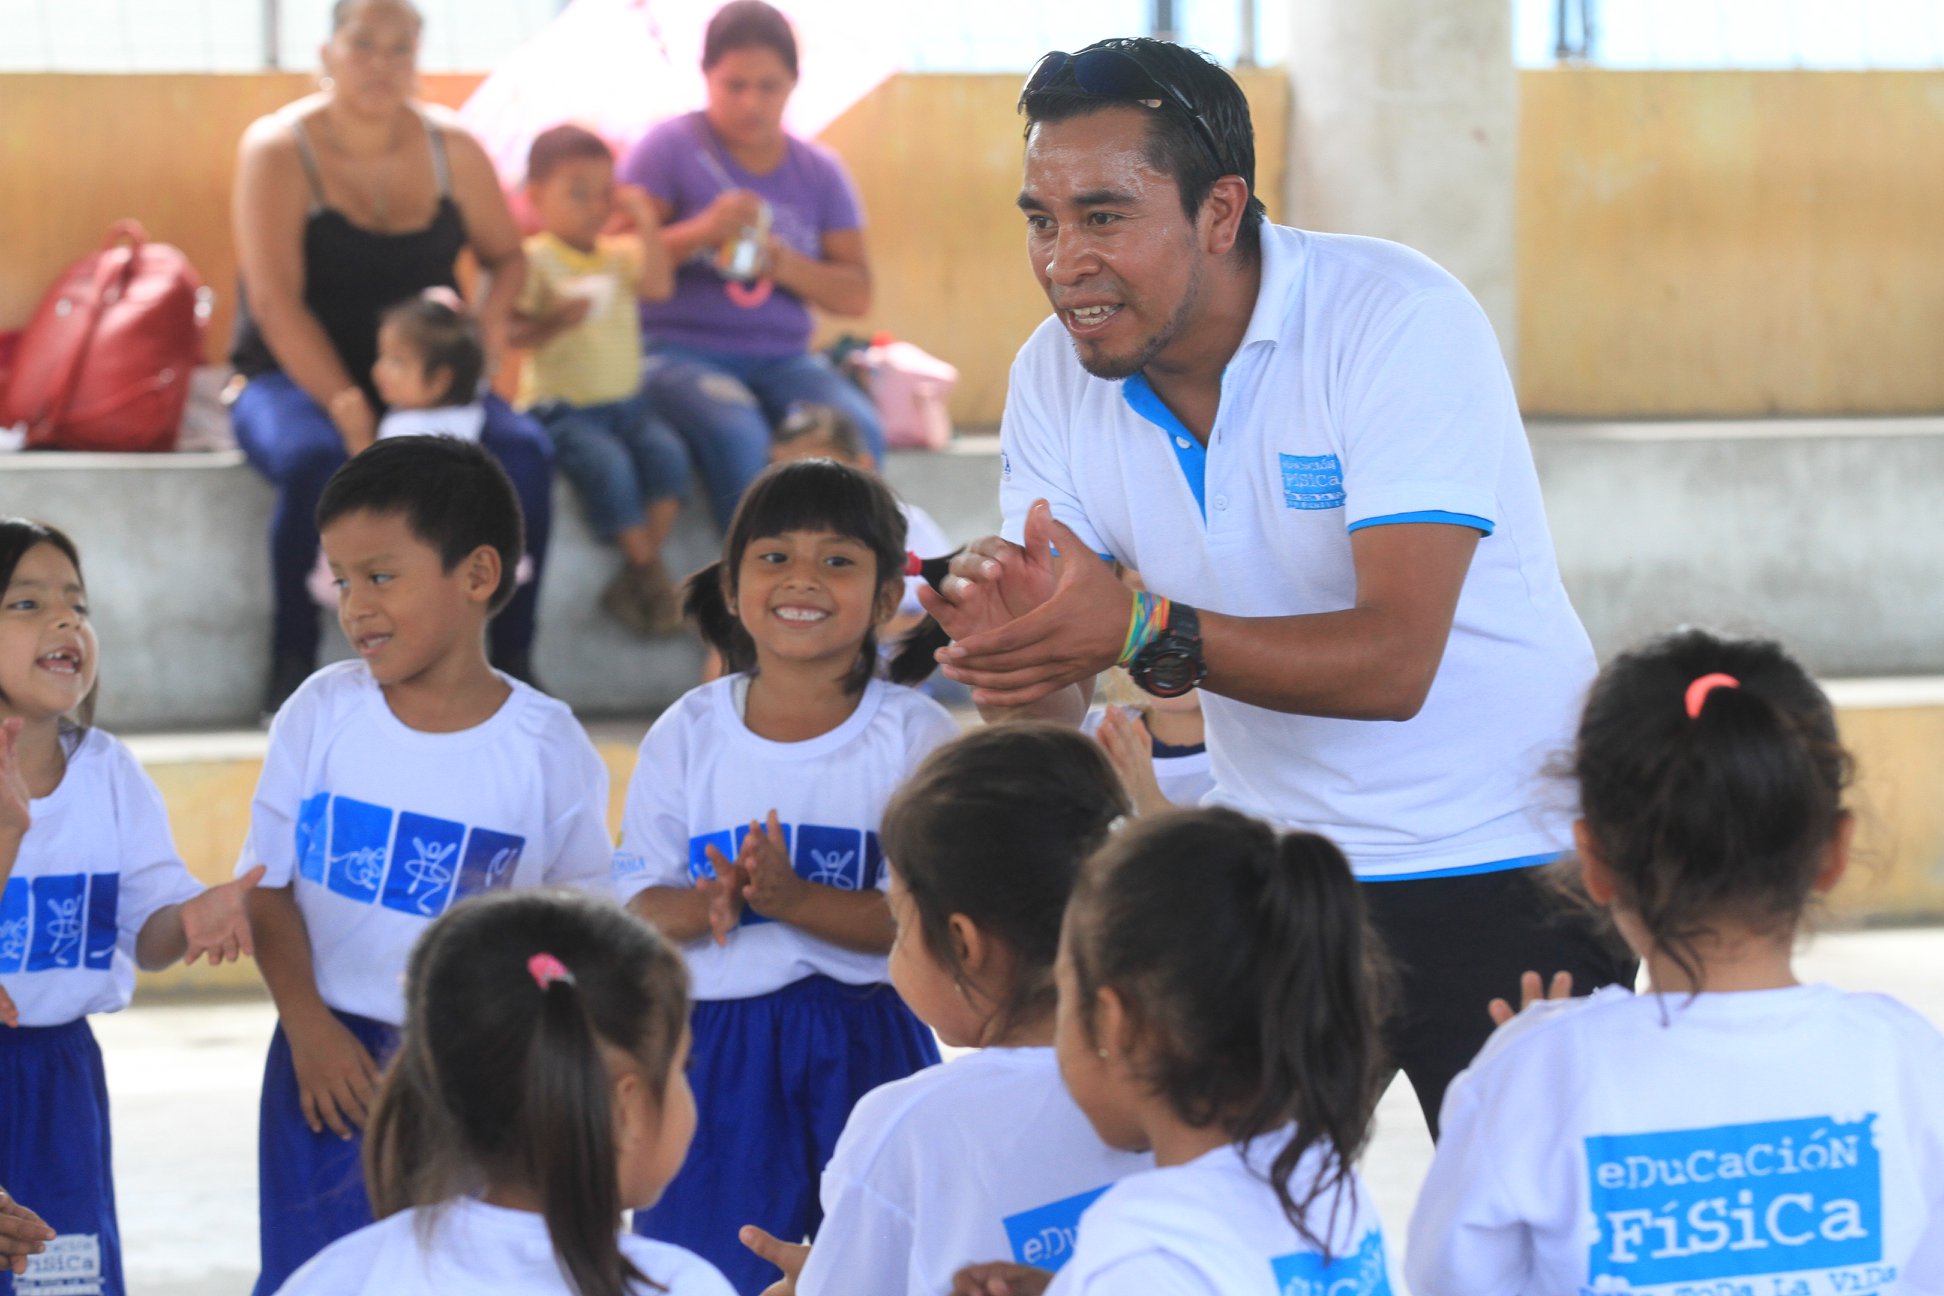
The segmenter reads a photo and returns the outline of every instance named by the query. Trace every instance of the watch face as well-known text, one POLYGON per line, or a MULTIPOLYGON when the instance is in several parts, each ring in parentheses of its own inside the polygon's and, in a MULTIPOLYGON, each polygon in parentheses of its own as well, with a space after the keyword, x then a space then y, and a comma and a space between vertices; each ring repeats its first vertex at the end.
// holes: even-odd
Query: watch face
POLYGON ((1160 651, 1148 664, 1141 682, 1146 691, 1156 696, 1167 697, 1177 696, 1187 691, 1199 682, 1200 668, 1196 657, 1190 652, 1177 649, 1160 651))

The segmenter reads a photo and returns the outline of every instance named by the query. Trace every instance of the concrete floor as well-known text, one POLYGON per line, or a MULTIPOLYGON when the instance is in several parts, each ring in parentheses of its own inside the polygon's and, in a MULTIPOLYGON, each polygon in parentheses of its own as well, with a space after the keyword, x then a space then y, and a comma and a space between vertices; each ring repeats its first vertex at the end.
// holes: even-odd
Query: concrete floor
MULTIPOLYGON (((159 1003, 95 1020, 104 1051, 114 1112, 116 1170, 129 1288, 133 1296, 237 1296, 248 1292, 255 1275, 255 1117, 263 1055, 274 1019, 268 1001, 159 1003)), ((1809 945, 1798 967, 1804 978, 1893 993, 1944 1027, 1944 928, 1827 934, 1809 945)), ((1390 1236, 1400 1238, 1431 1150, 1410 1091, 1400 1083, 1387 1094, 1379 1111, 1377 1133, 1363 1170, 1390 1236)))

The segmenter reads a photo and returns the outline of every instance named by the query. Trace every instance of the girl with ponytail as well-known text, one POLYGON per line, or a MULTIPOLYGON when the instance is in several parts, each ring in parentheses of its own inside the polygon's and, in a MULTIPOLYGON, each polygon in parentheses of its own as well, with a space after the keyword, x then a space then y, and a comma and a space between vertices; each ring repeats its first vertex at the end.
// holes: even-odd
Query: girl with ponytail
POLYGON ((882 481, 831 460, 775 464, 748 487, 729 524, 722 561, 690 578, 685 605, 731 673, 687 693, 659 717, 643 741, 628 791, 614 873, 618 895, 639 916, 681 947, 694 987, 695 1084, 708 1096, 691 1163, 658 1207, 636 1215, 636 1230, 705 1255, 746 1296, 755 1296, 778 1278, 779 1268, 744 1247, 737 1228, 748 1223, 786 1244, 802 1244, 820 1226, 819 1177, 858 1098, 939 1060, 935 1040, 889 985, 886 960, 894 935, 879 824, 893 792, 932 750, 958 733, 950 714, 900 681, 929 671, 932 647, 905 645, 887 680, 879 676, 875 634, 899 605, 907 565, 904 521, 882 481))
POLYGON ((1016 1264, 979 1264, 958 1273, 953 1290, 963 1296, 1018 1296, 1046 1289, 1057 1296, 1274 1296, 1288 1292, 1354 1296, 1391 1296, 1386 1251, 1377 1220, 1355 1171, 1387 1068, 1380 1042, 1380 960, 1348 862, 1329 840, 1310 833, 1281 833, 1228 809, 1202 809, 1145 818, 1087 861, 1066 914, 1057 963, 1056 1051, 1066 1086, 1103 1140, 1116 1148, 1152 1150, 1157 1168, 1121 1179, 1082 1215, 1072 1257, 1053 1279, 1016 1264))
POLYGON ((414 949, 407 972, 407 1020, 401 1047, 383 1081, 363 1144, 366 1181, 377 1222, 332 1244, 296 1273, 282 1291, 298 1296, 364 1291, 400 1296, 452 1293, 570 1293, 574 1296, 730 1296, 721 1273, 690 1252, 622 1233, 622 1210, 646 1207, 659 1197, 686 1157, 697 1109, 684 1069, 688 1050, 686 974, 668 943, 608 902, 564 891, 518 890, 465 901, 432 925, 414 949))
POLYGON ((1500 1029, 1445 1097, 1441 1141, 1410 1227, 1408 1276, 1415 1296, 1488 1296, 1600 1290, 1654 1296, 1680 1291, 1944 1293, 1944 1034, 1895 1000, 1797 981, 1792 956, 1806 910, 1844 874, 1854 822, 1843 801, 1852 771, 1827 696, 1779 645, 1684 629, 1617 658, 1593 685, 1571 759, 1581 810, 1574 832, 1586 895, 1606 909, 1648 972, 1649 991, 1636 997, 1613 987, 1585 999, 1536 1002, 1500 1029))

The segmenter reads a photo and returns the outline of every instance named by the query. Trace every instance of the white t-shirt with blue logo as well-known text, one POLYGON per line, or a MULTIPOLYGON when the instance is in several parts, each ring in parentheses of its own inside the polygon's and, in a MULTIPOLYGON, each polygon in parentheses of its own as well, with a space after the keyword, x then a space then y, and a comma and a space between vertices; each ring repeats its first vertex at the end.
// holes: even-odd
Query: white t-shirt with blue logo
POLYGON ((1153 1166, 1152 1156, 1115 1151, 1102 1143, 1061 1082, 1053 1048, 988 1048, 873 1090, 856 1105, 822 1177, 823 1224, 797 1285, 798 1296, 930 1296, 951 1290, 953 1274, 968 1263, 1003 1259, 1055 1271, 1070 1257, 1080 1213, 1115 1181, 1153 1166))
POLYGON ((607 772, 587 735, 566 705, 510 678, 511 694, 486 722, 456 733, 412 730, 396 717, 363 662, 347 660, 317 671, 278 711, 237 870, 265 864, 264 887, 292 886, 310 940, 318 992, 329 1007, 395 1025, 404 1021, 402 979, 409 950, 428 924, 465 896, 496 889, 557 884, 611 897, 611 840, 606 826, 607 772))
POLYGON ((1944 1034, 1894 999, 1817 984, 1769 991, 1635 997, 1611 988, 1584 1000, 1536 1005, 1498 1031, 1445 1095, 1439 1146, 1411 1223, 1405 1264, 1414 1296, 1506 1296, 1591 1292, 1636 1296, 1753 1292, 1761 1296, 1934 1296, 1944 1292, 1944 1034))
MULTIPOLYGON (((1279 1146, 1275 1139, 1257 1140, 1246 1155, 1238 1145, 1222 1146, 1183 1165, 1154 1169, 1124 1179, 1084 1211, 1072 1260, 1055 1276, 1046 1296, 1392 1296, 1382 1232, 1360 1181, 1353 1174, 1340 1194, 1326 1191, 1304 1213, 1309 1229, 1327 1244, 1327 1256, 1291 1225, 1265 1173, 1279 1146)), ((1299 1199, 1326 1159, 1314 1149, 1299 1162, 1290 1184, 1299 1199)))
POLYGON ((118 1011, 129 1004, 135 981, 134 945, 143 925, 158 909, 193 898, 203 891, 176 853, 160 792, 126 748, 103 730, 89 729, 71 754, 62 780, 49 796, 30 801, 31 824, 0 898, 0 985, 14 1002, 22 1027, 64 1025, 92 1013, 118 1011))
POLYGON ((1209 693, 1203 699, 1217 803, 1333 838, 1364 877, 1411 876, 1552 855, 1571 844, 1566 809, 1543 806, 1539 770, 1568 741, 1596 661, 1560 580, 1533 463, 1511 384, 1489 323, 1462 285, 1427 259, 1395 243, 1264 225, 1261 291, 1242 343, 1226 369, 1213 432, 1205 452, 1137 375, 1123 382, 1093 378, 1082 369, 1056 316, 1037 329, 1014 363, 1002 427, 1004 535, 1019 541, 1028 507, 1039 497, 1091 547, 1139 569, 1148 589, 1214 613, 1255 618, 1342 611, 1356 603, 1351 534, 1366 526, 1419 521, 1454 523, 1489 532, 1476 548, 1438 675, 1420 713, 1407 722, 1375 722, 1284 714, 1209 693))
MULTIPOLYGON (((281 1296, 342 1296, 346 1293, 382 1293, 389 1296, 567 1296, 572 1292, 557 1258, 543 1217, 537 1212, 514 1210, 461 1198, 434 1208, 410 1208, 344 1236, 313 1258, 280 1289, 281 1296)), ((622 1232, 620 1250, 652 1283, 631 1286, 630 1296, 733 1296, 733 1287, 707 1260, 677 1246, 622 1232)))
MULTIPOLYGON (((748 730, 737 697, 749 677, 737 674, 694 688, 660 716, 644 739, 628 789, 620 848, 613 855, 614 883, 623 902, 649 887, 692 887, 697 877, 714 876, 705 851, 711 844, 733 861, 752 823, 777 810, 797 873, 812 882, 847 890, 886 889, 889 883, 878 838, 879 821, 894 790, 932 750, 958 733, 956 722, 936 703, 911 689, 874 679, 866 685, 851 716, 830 732, 803 742, 773 742, 748 730)), ((707 935, 683 945, 695 1000, 719 1000, 757 997, 817 973, 853 985, 885 981, 886 957, 852 951, 747 910, 723 947, 707 935)))

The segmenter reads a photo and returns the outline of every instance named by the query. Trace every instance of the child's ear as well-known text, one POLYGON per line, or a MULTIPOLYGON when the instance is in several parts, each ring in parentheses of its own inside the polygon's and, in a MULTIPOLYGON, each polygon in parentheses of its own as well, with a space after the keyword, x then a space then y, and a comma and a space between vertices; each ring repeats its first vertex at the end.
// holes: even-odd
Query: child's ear
POLYGON ((1839 814, 1832 837, 1825 849, 1822 863, 1813 883, 1813 889, 1818 894, 1826 894, 1835 888, 1847 872, 1856 828, 1856 820, 1852 813, 1846 810, 1839 814))
POLYGON ((480 603, 489 603, 498 589, 504 569, 498 551, 491 545, 479 545, 464 559, 465 593, 469 600, 480 603))
POLYGON ((425 371, 425 379, 428 390, 443 393, 442 403, 465 403, 471 399, 471 394, 452 391, 454 372, 450 366, 429 366, 425 371))
POLYGON ((722 599, 729 618, 739 624, 740 620, 738 612, 735 586, 729 563, 725 561, 719 564, 719 583, 722 599))
POLYGON ((1604 907, 1612 904, 1617 895, 1618 889, 1613 874, 1600 854, 1585 821, 1581 819, 1574 822, 1573 832, 1582 881, 1589 896, 1595 903, 1604 907))
POLYGON ((985 970, 993 951, 992 942, 973 920, 961 913, 952 913, 948 920, 948 935, 956 962, 968 979, 977 980, 985 970))
POLYGON ((1103 986, 1096 991, 1095 1034, 1098 1049, 1104 1050, 1106 1061, 1125 1060, 1131 1055, 1135 1044, 1134 1022, 1118 992, 1110 986, 1103 986))
POLYGON ((903 578, 901 573, 880 587, 874 608, 873 625, 880 626, 891 620, 896 614, 903 598, 905 587, 903 578))

